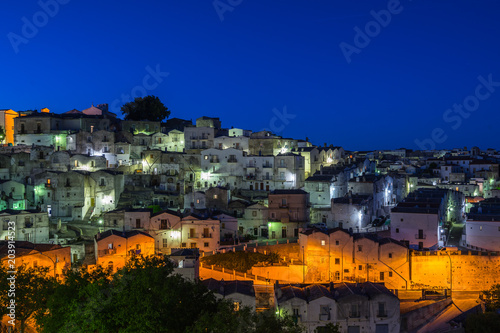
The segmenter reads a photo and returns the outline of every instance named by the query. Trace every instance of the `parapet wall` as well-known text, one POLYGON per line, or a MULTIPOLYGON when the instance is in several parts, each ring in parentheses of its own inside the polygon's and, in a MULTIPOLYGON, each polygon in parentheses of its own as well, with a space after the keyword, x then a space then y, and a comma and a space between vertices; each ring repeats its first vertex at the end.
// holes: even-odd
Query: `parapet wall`
POLYGON ((452 301, 450 298, 443 300, 417 309, 404 314, 402 317, 401 326, 401 332, 411 332, 426 323, 430 321, 433 316, 434 316, 452 303, 452 301))
MULTIPOLYGON (((409 260, 393 261, 384 260, 383 264, 374 265, 373 261, 364 263, 362 257, 357 257, 355 267, 369 263, 372 267, 369 275, 359 275, 360 281, 367 276, 371 282, 384 282, 389 289, 404 289, 405 285, 398 274, 400 271, 402 278, 409 280, 408 289, 451 289, 457 291, 479 292, 488 289, 495 284, 500 284, 500 254, 493 252, 461 251, 448 252, 444 251, 410 251, 409 260), (386 275, 385 280, 381 281, 379 271, 394 271, 392 278, 386 275)), ((331 274, 323 274, 323 279, 312 278, 311 272, 318 271, 324 271, 328 273, 328 250, 315 256, 309 255, 306 269, 300 270, 295 266, 289 273, 290 268, 286 266, 268 268, 270 275, 275 279, 286 277, 286 280, 291 281, 296 278, 298 284, 304 280, 311 283, 318 282, 328 282, 335 276, 331 274), (321 264, 323 257, 326 264, 321 264)), ((259 246, 256 251, 263 252, 275 252, 288 259, 300 262, 300 244, 279 244, 281 245, 259 246)), ((347 268, 352 264, 348 258, 340 257, 339 267, 347 268)), ((401 247, 401 253, 393 253, 393 258, 405 257, 408 251, 401 247)), ((258 275, 267 276, 266 267, 258 267, 258 275)), ((393 251, 400 251, 396 246, 393 251)))
POLYGON ((480 291, 488 289, 493 285, 500 283, 500 257, 495 253, 475 252, 471 251, 464 253, 459 251, 454 253, 438 252, 415 252, 411 253, 411 277, 412 287, 417 288, 426 288, 430 287, 447 288, 451 288, 458 291, 480 291))

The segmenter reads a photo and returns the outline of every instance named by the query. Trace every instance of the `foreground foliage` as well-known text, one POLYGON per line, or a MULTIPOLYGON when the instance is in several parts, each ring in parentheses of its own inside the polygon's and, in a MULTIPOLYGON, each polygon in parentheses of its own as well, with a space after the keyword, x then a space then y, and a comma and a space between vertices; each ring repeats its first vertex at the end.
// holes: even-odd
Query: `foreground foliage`
POLYGON ((12 275, 4 266, 0 265, 0 278, 2 282, 0 285, 0 304, 1 308, 0 313, 2 316, 8 314, 10 310, 6 307, 11 304, 11 299, 15 299, 15 318, 11 318, 15 320, 16 326, 19 332, 24 332, 27 322, 38 316, 42 316, 46 311, 48 299, 53 292, 56 286, 56 281, 49 272, 49 269, 45 267, 34 268, 23 265, 16 268, 16 273, 12 275), (10 289, 8 281, 15 274, 15 281, 14 280, 15 289, 10 289))
POLYGON ((133 257, 124 268, 113 274, 108 270, 99 267, 92 271, 85 269, 78 271, 66 271, 64 280, 58 282, 46 276, 46 271, 38 272, 27 270, 32 279, 38 279, 30 289, 33 294, 31 316, 35 319, 40 332, 179 332, 302 332, 302 328, 295 323, 290 316, 276 316, 273 311, 256 313, 245 307, 235 312, 231 302, 219 299, 201 283, 187 280, 173 273, 173 265, 167 257, 152 257, 133 257))
POLYGON ((246 252, 241 251, 237 252, 219 253, 211 256, 203 257, 201 260, 203 264, 210 265, 214 265, 222 267, 226 269, 234 270, 242 272, 246 272, 254 266, 259 263, 271 264, 279 262, 279 255, 276 253, 270 253, 266 255, 261 253, 255 252, 246 252))

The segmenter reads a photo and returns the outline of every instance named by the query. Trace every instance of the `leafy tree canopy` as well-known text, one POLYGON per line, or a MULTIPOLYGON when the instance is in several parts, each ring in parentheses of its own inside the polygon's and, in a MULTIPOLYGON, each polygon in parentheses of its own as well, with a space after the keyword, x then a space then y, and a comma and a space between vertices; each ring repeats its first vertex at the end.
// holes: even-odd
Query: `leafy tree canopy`
POLYGON ((55 288, 56 282, 54 278, 49 274, 49 269, 46 267, 33 268, 26 265, 22 265, 16 268, 16 274, 9 273, 6 267, 0 264, 0 278, 2 282, 0 289, 0 307, 1 305, 0 315, 6 315, 10 310, 6 307, 10 305, 11 299, 15 299, 15 318, 16 324, 15 328, 19 328, 20 332, 24 332, 27 322, 35 317, 43 315, 47 307, 47 303, 49 296, 55 288), (8 280, 15 274, 15 290, 9 289, 8 280))
POLYGON ((47 304, 48 309, 43 316, 36 317, 41 332, 178 332, 282 332, 297 333, 302 331, 301 327, 294 323, 290 316, 277 316, 272 312, 256 313, 244 307, 239 311, 234 311, 232 303, 219 299, 201 283, 187 280, 173 272, 173 265, 167 257, 152 256, 147 258, 133 257, 124 268, 112 275, 109 270, 100 268, 91 272, 84 270, 77 272, 67 272, 65 280, 57 286, 47 304))
POLYGON ((259 263, 263 263, 267 264, 278 263, 280 259, 278 253, 270 253, 266 255, 258 252, 247 252, 239 251, 237 252, 220 253, 210 256, 206 256, 201 259, 203 264, 210 265, 214 265, 224 267, 225 269, 236 270, 241 272, 245 272, 249 270, 254 266, 259 263))
POLYGON ((488 311, 495 311, 500 309, 500 284, 494 284, 489 290, 483 291, 483 295, 485 302, 486 307, 488 311))
POLYGON ((162 121, 166 118, 168 118, 171 112, 160 100, 157 96, 149 95, 145 97, 138 97, 134 99, 134 101, 125 104, 120 108, 126 120, 134 120, 138 121, 142 120, 153 121, 162 121))

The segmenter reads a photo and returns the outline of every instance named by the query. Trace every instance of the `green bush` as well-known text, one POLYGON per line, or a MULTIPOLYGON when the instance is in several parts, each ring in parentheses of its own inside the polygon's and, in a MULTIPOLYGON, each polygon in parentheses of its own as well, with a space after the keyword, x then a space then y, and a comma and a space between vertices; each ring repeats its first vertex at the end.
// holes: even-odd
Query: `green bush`
POLYGON ((245 272, 249 270, 254 266, 260 263, 270 264, 279 262, 279 255, 276 253, 270 253, 266 255, 261 253, 247 252, 229 252, 227 253, 219 253, 211 256, 203 257, 200 261, 205 265, 214 265, 222 267, 226 269, 239 271, 241 272, 245 272))

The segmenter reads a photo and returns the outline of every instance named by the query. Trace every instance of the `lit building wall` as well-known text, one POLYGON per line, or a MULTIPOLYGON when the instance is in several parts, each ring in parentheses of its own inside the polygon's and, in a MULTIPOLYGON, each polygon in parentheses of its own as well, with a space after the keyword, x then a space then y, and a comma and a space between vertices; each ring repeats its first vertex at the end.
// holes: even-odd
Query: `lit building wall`
POLYGON ((436 214, 430 213, 395 212, 391 212, 391 237, 400 241, 408 241, 411 247, 431 248, 438 246, 438 228, 440 224, 440 220, 437 213, 436 214))
POLYGON ((120 231, 112 231, 110 230, 97 235, 94 241, 95 246, 96 264, 104 267, 105 268, 111 268, 113 272, 123 267, 130 258, 135 255, 148 256, 155 254, 155 243, 154 238, 147 234, 135 231, 126 232, 120 231))
POLYGON ((14 145, 14 136, 15 132, 14 123, 14 118, 18 117, 18 113, 10 109, 6 110, 0 110, 0 125, 5 131, 5 138, 3 142, 3 143, 8 144, 14 145))

